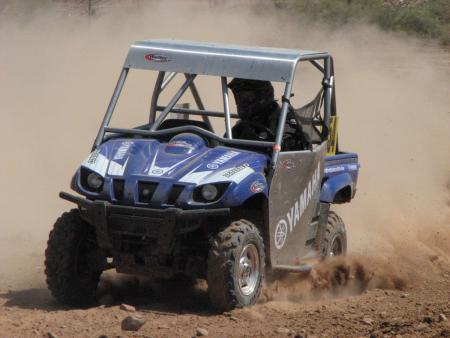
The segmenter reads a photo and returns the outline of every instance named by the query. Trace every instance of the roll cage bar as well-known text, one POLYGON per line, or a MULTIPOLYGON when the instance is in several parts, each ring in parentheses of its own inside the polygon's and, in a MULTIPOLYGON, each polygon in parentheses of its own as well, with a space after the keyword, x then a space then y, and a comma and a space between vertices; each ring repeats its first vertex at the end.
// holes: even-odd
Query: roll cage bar
POLYGON ((165 40, 150 40, 135 43, 131 48, 121 72, 92 149, 96 148, 104 142, 106 133, 156 137, 190 131, 197 133, 226 145, 268 148, 272 148, 271 168, 275 167, 281 146, 284 129, 292 92, 293 79, 298 62, 308 61, 323 74, 324 100, 324 126, 329 129, 330 117, 336 114, 335 101, 333 59, 328 53, 280 49, 211 44, 165 40), (285 86, 280 115, 274 142, 238 139, 233 139, 231 132, 231 118, 238 118, 238 114, 230 112, 227 80, 227 76, 271 81, 284 82, 285 86), (130 68, 159 70, 151 101, 150 108, 148 130, 138 129, 112 128, 108 126, 130 68), (206 110, 194 81, 198 74, 220 75, 224 112, 206 110), (196 126, 183 126, 159 130, 157 129, 170 112, 201 116, 209 129, 213 130, 209 117, 225 117, 225 137, 219 136, 212 132, 196 126), (159 96, 178 73, 184 74, 185 80, 181 86, 166 106, 158 105, 159 96), (189 87, 198 109, 178 108, 174 106, 189 87), (210 58, 214 66, 208 68, 208 58, 210 58), (188 58, 187 62, 179 58, 188 58), (241 67, 237 73, 236 67, 241 67), (218 60, 222 65, 217 66, 218 60))

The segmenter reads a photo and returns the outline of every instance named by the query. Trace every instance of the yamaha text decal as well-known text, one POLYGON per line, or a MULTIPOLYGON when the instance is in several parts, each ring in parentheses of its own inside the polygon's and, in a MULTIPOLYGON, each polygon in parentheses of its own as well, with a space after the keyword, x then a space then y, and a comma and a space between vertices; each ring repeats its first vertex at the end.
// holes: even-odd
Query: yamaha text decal
POLYGON ((286 241, 288 234, 292 232, 298 223, 304 212, 307 208, 310 202, 317 191, 319 186, 320 180, 320 163, 319 163, 312 177, 307 184, 305 188, 299 197, 291 207, 287 213, 278 223, 276 227, 274 236, 275 246, 277 249, 281 249, 284 245, 286 241))

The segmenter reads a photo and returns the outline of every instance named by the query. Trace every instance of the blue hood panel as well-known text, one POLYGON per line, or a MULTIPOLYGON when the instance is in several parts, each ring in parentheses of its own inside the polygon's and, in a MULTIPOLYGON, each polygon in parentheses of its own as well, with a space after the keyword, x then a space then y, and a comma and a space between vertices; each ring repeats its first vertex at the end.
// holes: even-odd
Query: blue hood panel
MULTIPOLYGON (((120 179, 125 181, 125 189, 126 203, 139 204, 137 200, 137 182, 154 182, 159 185, 150 204, 154 207, 165 207, 167 200, 173 185, 186 187, 177 200, 176 205, 192 208, 197 207, 197 203, 192 200, 192 192, 197 186, 209 183, 229 182, 229 187, 220 200, 211 204, 211 207, 228 206, 238 205, 253 194, 262 192, 267 194, 267 185, 265 179, 264 172, 268 162, 268 157, 260 153, 221 146, 213 148, 207 147, 203 138, 195 134, 185 133, 174 136, 168 143, 163 143, 153 139, 114 139, 103 144, 96 150, 83 162, 82 167, 93 171, 104 177, 105 181, 102 192, 98 193, 89 192, 82 188, 78 181, 78 190, 85 195, 114 201, 112 186, 113 179, 120 179)), ((200 206, 205 208, 205 203, 200 206)))

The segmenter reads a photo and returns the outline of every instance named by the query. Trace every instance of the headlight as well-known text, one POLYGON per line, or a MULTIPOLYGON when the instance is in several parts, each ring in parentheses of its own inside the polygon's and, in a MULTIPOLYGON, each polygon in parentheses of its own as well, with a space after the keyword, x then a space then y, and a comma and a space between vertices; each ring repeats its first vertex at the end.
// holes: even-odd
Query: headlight
POLYGON ((195 188, 193 194, 193 198, 194 202, 203 203, 211 203, 219 200, 223 195, 227 189, 231 182, 221 182, 219 183, 215 183, 202 185, 195 188))
POLYGON ((91 172, 87 177, 87 185, 93 190, 99 190, 101 187, 103 183, 103 178, 99 175, 97 173, 91 172))
POLYGON ((207 201, 212 201, 216 198, 218 194, 218 190, 216 186, 209 184, 207 184, 202 187, 201 192, 202 197, 207 201))
POLYGON ((87 191, 97 193, 101 192, 102 189, 104 184, 104 179, 102 176, 95 172, 87 168, 83 167, 81 167, 79 173, 79 186, 82 190, 83 191, 87 191))

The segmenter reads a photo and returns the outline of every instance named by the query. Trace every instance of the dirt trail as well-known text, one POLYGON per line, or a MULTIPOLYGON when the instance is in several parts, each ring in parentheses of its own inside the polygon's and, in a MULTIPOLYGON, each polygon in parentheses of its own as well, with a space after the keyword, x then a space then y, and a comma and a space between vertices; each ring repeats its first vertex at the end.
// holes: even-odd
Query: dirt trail
MULTIPOLYGON (((0 337, 41 337, 51 332, 59 337, 83 337, 114 336, 191 337, 199 326, 208 330, 210 336, 330 336, 353 337, 373 335, 379 337, 450 336, 450 320, 439 321, 439 313, 450 319, 450 170, 450 116, 448 52, 433 45, 401 36, 391 36, 367 25, 328 31, 318 26, 306 26, 291 17, 272 8, 230 1, 221 6, 214 2, 131 2, 125 7, 102 8, 90 19, 55 4, 35 12, 6 0, 0 7, 0 116, 2 123, 1 141, 4 158, 0 176, 2 220, 0 226, 0 337), (330 51, 336 57, 337 97, 340 116, 340 147, 359 153, 362 166, 357 197, 351 204, 336 208, 348 226, 350 257, 321 265, 309 276, 286 275, 279 282, 268 284, 258 306, 222 315, 215 314, 209 306, 204 285, 160 285, 144 280, 110 274, 104 276, 99 294, 110 296, 110 306, 85 309, 69 309, 56 305, 46 290, 43 269, 43 253, 48 232, 57 216, 72 206, 56 198, 59 190, 67 189, 72 174, 89 150, 112 91, 129 44, 134 40, 165 37, 330 51), (128 314, 118 307, 123 302, 135 305, 147 322, 137 334, 121 331, 120 322, 128 314), (170 26, 164 20, 169 17, 175 21, 170 26)), ((130 113, 129 119, 141 119, 147 110, 148 81, 138 76, 134 79, 137 89, 119 108, 130 113)), ((296 100, 305 100, 317 88, 303 87, 313 75, 307 71, 294 88, 296 100)), ((220 101, 212 92, 206 105, 220 101)))

